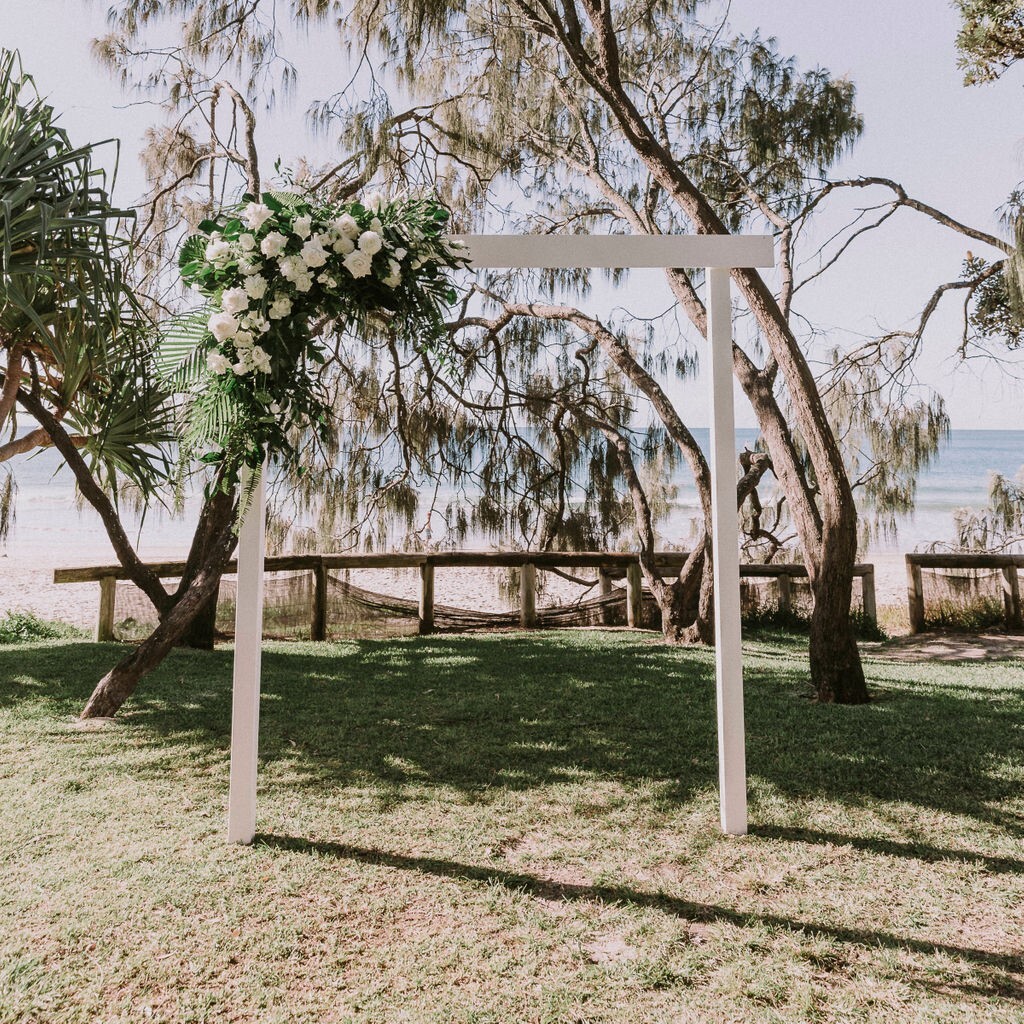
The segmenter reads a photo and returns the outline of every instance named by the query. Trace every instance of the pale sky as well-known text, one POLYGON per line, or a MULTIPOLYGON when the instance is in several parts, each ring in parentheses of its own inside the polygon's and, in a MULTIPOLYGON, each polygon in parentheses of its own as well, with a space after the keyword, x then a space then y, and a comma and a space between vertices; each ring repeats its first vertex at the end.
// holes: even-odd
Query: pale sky
MULTIPOLYGON (((1016 69, 995 85, 965 89, 955 63, 956 16, 944 0, 916 0, 912 3, 779 0, 769 6, 756 0, 733 0, 732 17, 735 28, 777 36, 782 52, 795 54, 802 68, 821 65, 854 81, 867 129, 860 143, 833 173, 844 176, 871 174, 899 179, 912 195, 982 229, 998 233, 996 210, 1024 174, 1024 71, 1016 69)), ((119 136, 123 141, 118 199, 130 203, 145 187, 135 156, 146 126, 157 118, 153 107, 128 107, 118 87, 89 56, 89 41, 104 31, 104 0, 0 0, 0 45, 20 50, 27 69, 60 112, 75 142, 119 136)), ((983 247, 939 229, 912 212, 902 212, 848 255, 840 270, 805 300, 804 312, 842 341, 873 332, 876 325, 909 326, 937 283, 956 278, 966 249, 985 255, 983 247)), ((954 297, 928 334, 919 376, 946 397, 954 428, 1007 428, 1024 426, 1021 385, 993 367, 978 362, 965 366, 951 357, 958 332, 958 303, 954 297)), ((329 78, 337 50, 331 40, 312 38, 299 56, 300 86, 295 101, 281 107, 272 122, 263 121, 260 142, 268 167, 279 154, 287 161, 311 148, 300 132, 307 98, 337 87, 329 78), (323 47, 332 55, 332 61, 314 60, 323 47)), ((700 382, 687 402, 690 423, 706 422, 700 382)), ((742 404, 738 410, 740 424, 754 425, 742 404)))

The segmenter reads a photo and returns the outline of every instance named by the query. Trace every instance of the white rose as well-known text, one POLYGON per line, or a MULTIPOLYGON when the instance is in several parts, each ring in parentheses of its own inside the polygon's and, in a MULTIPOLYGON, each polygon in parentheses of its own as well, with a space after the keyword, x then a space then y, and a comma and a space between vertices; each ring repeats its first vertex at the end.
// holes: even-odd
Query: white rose
POLYGON ((243 360, 240 360, 231 366, 231 368, 237 376, 242 376, 250 372, 249 368, 243 360))
POLYGON ((372 257, 362 250, 355 250, 343 260, 343 264, 353 278, 361 278, 370 274, 372 267, 372 257))
POLYGON ((355 248, 355 242, 349 237, 344 235, 336 241, 332 247, 333 252, 346 255, 352 252, 355 248))
POLYGON ((209 319, 207 326, 217 341, 221 342, 234 336, 238 330, 238 322, 233 315, 227 312, 214 313, 209 319))
POLYGON ((239 235, 238 241, 240 248, 245 252, 250 252, 256 248, 256 240, 254 235, 247 233, 243 233, 239 235))
POLYGON ((336 279, 328 273, 324 272, 317 277, 317 281, 324 285, 327 288, 332 290, 338 288, 338 283, 336 279))
POLYGON ((271 218, 274 214, 272 210, 263 203, 251 202, 241 211, 241 219, 250 230, 255 231, 259 230, 267 220, 271 218))
POLYGON ((379 218, 375 217, 371 221, 369 226, 370 230, 377 233, 381 233, 383 229, 383 225, 379 218))
POLYGON ((383 241, 378 233, 374 231, 366 231, 361 234, 358 240, 358 248, 371 257, 382 249, 383 241))
POLYGON ((207 357, 207 367, 214 373, 219 375, 225 373, 231 366, 230 360, 217 350, 211 350, 207 357))
POLYGON ((233 314, 244 312, 248 306, 248 299, 247 290, 243 288, 232 288, 225 290, 222 294, 222 298, 221 307, 225 312, 233 314))
POLYGON ((248 331, 254 333, 264 333, 269 330, 269 323, 260 313, 252 313, 242 319, 242 326, 248 331))
POLYGON ((384 278, 382 283, 391 288, 396 288, 401 282, 401 269, 399 264, 393 260, 389 260, 389 276, 384 278))
POLYGON ((287 243, 287 237, 283 234, 276 231, 272 231, 263 239, 260 245, 260 250, 265 256, 273 258, 279 255, 284 249, 287 243))
POLYGON ((360 231, 357 221, 349 214, 344 214, 331 222, 330 226, 335 230, 347 238, 353 240, 359 237, 360 231))
POLYGON ((253 345, 254 338, 250 332, 240 329, 232 339, 234 346, 241 356, 242 350, 253 345))
POLYGON ((406 248, 397 248, 394 252, 395 258, 400 261, 404 259, 408 254, 406 248))
POLYGON ((224 262, 231 256, 231 245, 226 241, 219 238, 215 238, 206 245, 204 252, 206 260, 212 263, 217 263, 224 262))
POLYGON ((327 254, 323 247, 320 236, 315 236, 304 244, 301 250, 301 256, 307 267, 312 268, 323 266, 327 260, 327 254))
POLYGON ((278 295, 272 303, 268 314, 270 319, 281 319, 289 315, 292 309, 292 299, 286 295, 278 295))
POLYGON ((309 215, 301 217, 295 219, 293 226, 293 230, 295 235, 302 239, 308 238, 311 232, 312 219, 309 215))
POLYGON ((293 282, 305 275, 306 271, 305 263, 299 255, 289 255, 278 260, 279 271, 286 280, 293 282))
POLYGON ((266 292, 268 285, 267 279, 260 275, 253 275, 247 277, 244 284, 244 291, 252 300, 259 300, 263 298, 266 292))
POLYGON ((269 321, 262 316, 256 315, 251 318, 248 326, 251 331, 261 334, 269 332, 270 328, 269 321))
POLYGON ((261 372, 266 373, 270 373, 271 369, 271 364, 269 354, 258 345, 252 348, 251 353, 252 362, 254 367, 261 372))

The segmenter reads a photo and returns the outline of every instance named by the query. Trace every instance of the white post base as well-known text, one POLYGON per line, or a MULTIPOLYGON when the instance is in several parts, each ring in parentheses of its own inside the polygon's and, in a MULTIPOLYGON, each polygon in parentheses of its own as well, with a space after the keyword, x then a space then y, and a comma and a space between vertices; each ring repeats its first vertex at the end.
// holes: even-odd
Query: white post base
MULTIPOLYGON (((231 733, 231 744, 227 839, 229 843, 250 844, 255 836, 262 628, 263 618, 263 585, 265 542, 265 485, 266 469, 265 465, 254 491, 249 509, 242 522, 239 536, 231 733)), ((243 475, 242 488, 248 487, 247 478, 243 475)))

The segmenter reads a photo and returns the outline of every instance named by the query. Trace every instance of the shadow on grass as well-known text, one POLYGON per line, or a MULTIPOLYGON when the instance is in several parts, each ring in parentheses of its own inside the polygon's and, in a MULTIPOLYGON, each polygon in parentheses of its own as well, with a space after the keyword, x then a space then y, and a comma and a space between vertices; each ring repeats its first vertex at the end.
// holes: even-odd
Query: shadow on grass
MULTIPOLYGON (((674 649, 637 634, 584 632, 451 636, 271 648, 265 651, 260 756, 266 769, 287 774, 279 785, 321 791, 353 783, 382 782, 401 800, 404 786, 445 785, 473 795, 588 778, 609 778, 628 784, 656 780, 659 800, 682 801, 717 785, 713 659, 709 651, 674 649)), ((863 707, 820 706, 810 701, 803 650, 792 641, 773 640, 757 646, 746 662, 748 758, 750 776, 788 798, 826 797, 854 805, 869 799, 901 801, 972 816, 1024 835, 1024 821, 997 806, 1019 794, 1005 763, 1021 756, 1022 700, 1015 676, 991 678, 992 666, 952 667, 935 683, 932 668, 868 662, 878 700, 863 707)), ((168 754, 179 742, 211 763, 225 759, 230 718, 231 650, 207 652, 175 651, 122 711, 123 727, 168 754)), ((0 707, 29 703, 52 717, 76 715, 101 672, 124 651, 112 645, 75 643, 0 649, 0 707)), ((158 759, 142 772, 162 770, 158 759)))
MULTIPOLYGON (((833 927, 817 921, 804 921, 779 915, 750 913, 706 903, 683 900, 661 892, 651 893, 623 886, 581 885, 560 883, 537 876, 434 858, 416 857, 285 835, 257 834, 255 843, 275 849, 321 856, 491 885, 551 901, 585 901, 618 907, 628 905, 651 908, 689 922, 724 922, 741 928, 759 924, 801 935, 824 936, 840 943, 930 955, 940 954, 969 962, 982 970, 983 984, 947 982, 947 986, 991 997, 1024 998, 1024 957, 1004 955, 963 946, 907 938, 872 928, 833 927)), ((924 985, 930 984, 927 976, 915 980, 924 985)))
POLYGON ((796 827, 769 825, 752 825, 750 831, 754 837, 817 845, 848 846, 858 850, 885 856, 902 857, 928 863, 947 861, 959 861, 974 865, 991 874, 1024 874, 1024 859, 988 855, 975 851, 968 851, 939 847, 918 841, 903 842, 875 837, 861 836, 796 827))

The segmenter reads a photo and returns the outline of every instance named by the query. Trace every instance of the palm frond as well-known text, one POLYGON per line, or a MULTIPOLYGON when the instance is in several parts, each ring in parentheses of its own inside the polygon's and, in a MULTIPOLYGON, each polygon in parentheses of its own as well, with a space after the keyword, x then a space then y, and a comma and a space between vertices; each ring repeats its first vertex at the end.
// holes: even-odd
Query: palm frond
POLYGON ((172 317, 160 324, 160 335, 155 354, 156 368, 160 378, 166 387, 177 392, 190 391, 205 374, 204 357, 208 347, 206 343, 210 337, 207 325, 211 311, 208 306, 172 317))

